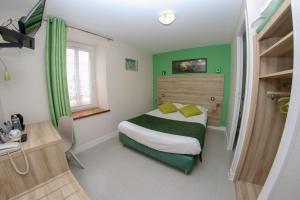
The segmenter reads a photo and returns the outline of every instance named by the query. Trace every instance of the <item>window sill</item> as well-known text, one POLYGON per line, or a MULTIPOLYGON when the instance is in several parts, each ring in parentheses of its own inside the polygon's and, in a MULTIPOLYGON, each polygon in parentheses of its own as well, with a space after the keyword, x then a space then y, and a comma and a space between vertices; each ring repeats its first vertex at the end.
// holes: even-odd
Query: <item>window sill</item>
POLYGON ((74 120, 76 120, 92 116, 108 112, 110 111, 109 109, 97 108, 89 108, 91 109, 87 109, 79 111, 72 112, 72 116, 74 120))

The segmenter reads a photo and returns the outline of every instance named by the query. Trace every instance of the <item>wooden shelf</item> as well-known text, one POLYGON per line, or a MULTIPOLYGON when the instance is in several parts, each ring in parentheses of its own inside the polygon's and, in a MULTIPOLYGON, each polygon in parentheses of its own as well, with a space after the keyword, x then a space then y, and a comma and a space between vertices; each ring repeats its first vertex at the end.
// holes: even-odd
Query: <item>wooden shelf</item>
POLYGON ((260 54, 260 57, 282 57, 280 56, 286 57, 293 56, 293 32, 291 32, 284 37, 269 48, 260 54))
POLYGON ((87 109, 79 111, 72 112, 72 116, 74 120, 76 120, 92 116, 97 115, 103 113, 109 112, 110 111, 109 109, 97 108, 89 108, 91 109, 87 109))
POLYGON ((292 78, 293 71, 291 68, 290 70, 286 70, 278 72, 265 75, 260 76, 259 78, 262 79, 266 79, 271 78, 269 79, 280 78, 292 78))
POLYGON ((286 96, 290 96, 290 92, 285 92, 271 91, 267 91, 267 95, 275 96, 279 96, 283 97, 286 96))
POLYGON ((284 0, 280 7, 267 23, 263 29, 255 38, 255 44, 253 45, 254 59, 253 74, 257 77, 252 84, 253 88, 250 106, 250 114, 247 124, 247 129, 245 136, 241 158, 238 163, 237 172, 235 176, 236 200, 257 200, 261 190, 265 184, 275 159, 281 140, 286 121, 286 117, 279 113, 279 108, 278 99, 290 96, 291 83, 293 72, 292 67, 294 53, 293 48, 294 39, 293 38, 293 23, 291 11, 291 0, 284 0))
POLYGON ((262 40, 267 38, 278 37, 282 37, 293 30, 292 19, 291 4, 291 0, 285 0, 281 6, 278 10, 272 17, 261 32, 258 35, 258 40, 262 40))

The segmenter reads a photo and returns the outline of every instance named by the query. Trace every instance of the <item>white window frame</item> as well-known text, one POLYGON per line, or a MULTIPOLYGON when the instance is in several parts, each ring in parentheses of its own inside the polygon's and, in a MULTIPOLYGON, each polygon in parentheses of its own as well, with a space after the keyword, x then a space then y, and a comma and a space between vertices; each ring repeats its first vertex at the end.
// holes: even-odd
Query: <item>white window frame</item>
MULTIPOLYGON (((97 91, 96 82, 96 68, 95 63, 96 65, 95 58, 95 50, 93 46, 88 45, 76 42, 70 41, 68 41, 67 44, 67 49, 71 48, 69 49, 81 50, 89 52, 90 58, 90 83, 91 89, 90 87, 91 93, 91 103, 87 105, 74 106, 72 107, 71 105, 71 110, 72 112, 84 110, 91 108, 95 108, 98 107, 97 91)), ((78 68, 75 69, 78 71, 78 68)))

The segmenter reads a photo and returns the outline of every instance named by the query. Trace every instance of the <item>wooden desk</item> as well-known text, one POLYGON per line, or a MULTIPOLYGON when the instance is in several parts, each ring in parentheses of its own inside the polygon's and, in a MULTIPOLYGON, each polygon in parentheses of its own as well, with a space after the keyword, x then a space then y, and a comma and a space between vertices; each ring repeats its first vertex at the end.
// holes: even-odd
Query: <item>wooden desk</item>
MULTIPOLYGON (((30 170, 28 174, 24 176, 17 174, 12 167, 10 163, 7 155, 0 156, 0 200, 5 200, 47 181, 52 178, 69 170, 69 167, 65 155, 63 142, 60 136, 56 130, 51 124, 50 122, 43 122, 39 123, 26 125, 26 132, 28 135, 28 141, 22 144, 29 160, 30 170)), ((25 164, 22 154, 17 152, 12 154, 17 165, 22 170, 24 170, 25 164)))

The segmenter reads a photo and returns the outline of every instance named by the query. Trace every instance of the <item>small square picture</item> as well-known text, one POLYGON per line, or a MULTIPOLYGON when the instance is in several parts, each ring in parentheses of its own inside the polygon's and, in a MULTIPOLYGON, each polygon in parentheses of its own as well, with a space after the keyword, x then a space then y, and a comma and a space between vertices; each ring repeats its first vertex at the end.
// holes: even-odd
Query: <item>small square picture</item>
POLYGON ((133 59, 127 58, 125 60, 126 66, 126 70, 129 71, 138 71, 138 64, 137 60, 133 59))

